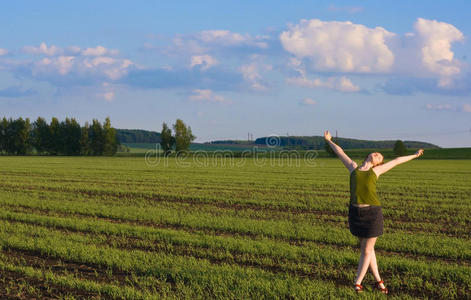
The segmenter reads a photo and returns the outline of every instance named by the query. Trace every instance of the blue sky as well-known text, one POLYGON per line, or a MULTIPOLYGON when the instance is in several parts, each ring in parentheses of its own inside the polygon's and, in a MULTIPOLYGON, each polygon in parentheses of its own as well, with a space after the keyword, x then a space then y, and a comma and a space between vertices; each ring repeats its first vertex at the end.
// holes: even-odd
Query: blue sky
POLYGON ((96 118, 103 120, 108 115, 116 128, 138 128, 160 131, 162 122, 172 123, 179 117, 189 124, 200 142, 217 139, 245 139, 249 131, 256 137, 271 135, 321 135, 324 130, 338 131, 339 136, 366 139, 395 139, 428 141, 444 147, 471 147, 471 104, 470 41, 471 25, 467 14, 471 9, 470 1, 298 1, 292 4, 285 1, 143 1, 136 2, 121 1, 14 1, 0 5, 0 115, 10 117, 76 117, 81 123, 96 118))

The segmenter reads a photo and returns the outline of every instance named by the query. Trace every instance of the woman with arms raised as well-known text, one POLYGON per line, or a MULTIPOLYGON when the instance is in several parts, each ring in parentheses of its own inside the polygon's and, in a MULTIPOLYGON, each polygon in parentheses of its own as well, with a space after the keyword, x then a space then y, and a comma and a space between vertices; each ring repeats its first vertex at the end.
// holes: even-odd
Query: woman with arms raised
POLYGON ((359 238, 361 249, 361 253, 354 285, 355 291, 360 292, 364 291, 361 283, 369 267, 376 281, 376 286, 382 293, 389 293, 380 277, 377 264, 374 248, 376 240, 383 232, 383 218, 381 205, 378 197, 376 193, 376 182, 378 177, 398 165, 418 157, 423 154, 423 149, 418 150, 414 155, 402 156, 383 164, 383 158, 382 154, 378 152, 370 153, 359 167, 356 162, 350 159, 339 146, 332 142, 329 131, 325 131, 324 136, 325 140, 337 155, 350 173, 350 201, 348 219, 350 232, 355 236, 359 238))

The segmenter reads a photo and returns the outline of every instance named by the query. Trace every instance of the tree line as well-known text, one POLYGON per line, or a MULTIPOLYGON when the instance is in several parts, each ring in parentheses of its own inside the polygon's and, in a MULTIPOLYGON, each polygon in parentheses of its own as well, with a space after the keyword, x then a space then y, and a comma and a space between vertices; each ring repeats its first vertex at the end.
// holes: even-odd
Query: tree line
MULTIPOLYGON (((280 136, 278 138, 280 147, 287 150, 314 150, 327 149, 323 136, 280 136)), ((346 138, 335 138, 336 143, 344 149, 389 149, 393 148, 396 142, 395 140, 379 141, 361 140, 346 138)), ((410 141, 404 141, 405 146, 411 148, 440 148, 437 146, 426 142, 410 141)), ((260 145, 267 145, 267 140, 270 137, 263 137, 255 139, 255 144, 260 145)))
POLYGON ((116 129, 117 137, 120 143, 160 143, 160 133, 152 131, 143 130, 137 129, 116 129))
POLYGON ((0 154, 19 155, 33 154, 46 155, 106 155, 110 156, 115 154, 117 150, 119 142, 116 135, 116 130, 111 127, 110 119, 106 118, 105 122, 102 125, 98 120, 94 119, 90 125, 87 121, 83 127, 73 118, 67 118, 61 122, 53 116, 49 124, 44 118, 40 117, 32 123, 28 118, 8 119, 4 117, 0 124, 0 154))
MULTIPOLYGON (((407 147, 403 141, 401 140, 397 140, 394 144, 393 150, 394 156, 399 157, 399 156, 403 156, 407 154, 407 147)), ((325 147, 324 149, 328 154, 328 155, 332 157, 336 157, 337 156, 335 152, 333 150, 328 143, 325 143, 325 147)), ((334 137, 333 136, 332 141, 336 144, 338 144, 338 138, 334 137)))
POLYGON ((177 154, 188 152, 191 142, 196 138, 193 134, 190 126, 187 126, 181 119, 177 119, 175 124, 173 126, 174 133, 172 136, 172 131, 165 122, 163 123, 162 130, 160 134, 160 144, 162 148, 164 155, 167 156, 172 152, 173 148, 177 154))

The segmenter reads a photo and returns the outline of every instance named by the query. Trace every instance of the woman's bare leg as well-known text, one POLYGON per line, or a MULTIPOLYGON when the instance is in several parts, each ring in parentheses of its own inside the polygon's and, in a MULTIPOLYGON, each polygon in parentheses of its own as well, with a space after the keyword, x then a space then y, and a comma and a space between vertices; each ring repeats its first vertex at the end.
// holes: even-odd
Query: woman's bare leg
POLYGON ((376 257, 375 255, 375 251, 373 249, 373 251, 370 263, 370 269, 374 277, 377 282, 381 281, 381 278, 379 274, 376 257))
POLYGON ((364 238, 360 239, 361 251, 360 259, 359 262, 355 284, 361 284, 362 281, 370 265, 371 260, 374 255, 374 247, 377 237, 372 237, 374 238, 364 238))

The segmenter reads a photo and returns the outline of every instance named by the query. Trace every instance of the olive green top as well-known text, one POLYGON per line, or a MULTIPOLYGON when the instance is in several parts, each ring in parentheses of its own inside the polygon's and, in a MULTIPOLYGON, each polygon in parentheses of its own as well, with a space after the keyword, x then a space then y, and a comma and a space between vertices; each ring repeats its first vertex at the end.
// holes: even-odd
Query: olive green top
POLYGON ((381 206, 379 199, 376 193, 376 185, 377 177, 375 173, 372 168, 366 171, 358 170, 358 166, 355 170, 350 173, 350 204, 367 204, 375 206, 381 206))

